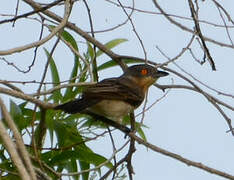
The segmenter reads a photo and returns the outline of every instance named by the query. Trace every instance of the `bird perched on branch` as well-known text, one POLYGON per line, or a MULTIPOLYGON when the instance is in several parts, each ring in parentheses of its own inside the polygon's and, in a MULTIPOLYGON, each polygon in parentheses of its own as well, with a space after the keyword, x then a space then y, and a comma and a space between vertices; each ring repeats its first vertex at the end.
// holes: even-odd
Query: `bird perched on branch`
POLYGON ((134 65, 126 69, 123 75, 119 77, 105 79, 92 86, 88 87, 83 92, 81 98, 73 100, 64 104, 58 105, 53 109, 62 110, 71 114, 77 113, 81 113, 90 112, 94 114, 100 115, 117 122, 121 123, 123 117, 131 112, 141 105, 145 97, 145 95, 149 87, 159 78, 168 75, 168 72, 159 71, 152 66, 145 64, 140 64, 138 65, 134 65))

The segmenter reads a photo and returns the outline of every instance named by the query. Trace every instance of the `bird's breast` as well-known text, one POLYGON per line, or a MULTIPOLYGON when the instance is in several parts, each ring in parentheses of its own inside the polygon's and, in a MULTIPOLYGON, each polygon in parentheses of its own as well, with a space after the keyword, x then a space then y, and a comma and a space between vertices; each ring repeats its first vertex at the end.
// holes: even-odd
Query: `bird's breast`
POLYGON ((89 110, 96 114, 104 116, 111 119, 112 120, 117 121, 120 123, 121 123, 123 116, 127 115, 129 113, 134 110, 134 107, 127 103, 123 101, 115 100, 103 100, 98 103, 87 109, 89 110))

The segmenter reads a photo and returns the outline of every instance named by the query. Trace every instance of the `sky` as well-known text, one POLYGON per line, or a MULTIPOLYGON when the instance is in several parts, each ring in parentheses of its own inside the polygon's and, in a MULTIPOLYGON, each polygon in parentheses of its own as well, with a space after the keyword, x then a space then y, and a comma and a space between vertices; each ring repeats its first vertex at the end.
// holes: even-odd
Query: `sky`
MULTIPOLYGON (((228 127, 223 117, 205 97, 195 92, 183 89, 171 89, 164 98, 145 113, 144 123, 148 128, 144 129, 148 142, 189 159, 234 175, 233 157, 234 143, 234 138, 230 133, 226 133, 228 127)), ((140 36, 146 50, 148 59, 160 63, 168 61, 155 47, 158 47, 171 58, 175 57, 190 41, 192 34, 184 31, 169 22, 161 15, 146 14, 135 12, 132 17, 136 30, 140 36)), ((184 164, 176 160, 154 152, 141 145, 136 144, 136 151, 132 162, 135 173, 134 180, 151 179, 168 180, 172 179, 185 180, 190 179, 222 180, 223 178, 184 164)), ((176 61, 179 66, 207 85, 228 94, 234 94, 234 78, 233 74, 234 60, 234 52, 232 48, 223 47, 207 42, 208 47, 216 65, 217 71, 212 71, 208 61, 201 66, 187 52, 176 61)), ((4 50, 37 40, 40 32, 40 25, 32 20, 17 20, 14 28, 11 24, 0 25, 0 50, 4 50)), ((125 20, 126 16, 121 9, 105 1, 87 1, 90 6, 95 30, 103 30, 119 24, 125 20)), ((113 31, 102 33, 97 33, 96 37, 100 42, 105 43, 116 38, 124 38, 129 40, 114 49, 116 53, 144 58, 144 53, 130 23, 113 31)), ((13 68, 0 61, 1 80, 39 80, 45 63, 47 59, 40 47, 35 65, 28 74, 19 73, 13 68)), ((67 48, 61 43, 56 50, 54 56, 63 80, 68 79, 73 63, 73 56, 67 48)), ((223 25, 219 12, 212 2, 207 1, 199 1, 199 19, 223 25)), ((157 1, 167 13, 183 16, 190 18, 188 2, 179 0, 169 1, 157 1)), ((86 9, 82 1, 75 4, 69 21, 86 31, 90 30, 86 9)), ((230 44, 225 28, 216 27, 202 23, 201 28, 204 35, 213 39, 230 44)), ((33 51, 27 51, 4 57, 13 62, 25 71, 32 61, 33 51)), ((108 137, 89 145, 96 152, 108 156, 112 149, 108 137)), ((14 14, 16 1, 1 1, 0 14, 14 14)), ((166 94, 155 87, 150 87, 147 107, 166 94)), ((159 84, 172 84, 189 85, 174 74, 169 76, 159 80, 159 84)), ((145 1, 135 0, 136 8, 158 12, 151 1, 145 1)), ((99 73, 100 79, 121 75, 121 68, 116 67, 99 73)), ((218 98, 234 106, 233 98, 224 97, 202 86, 195 81, 203 89, 218 98)), ((223 0, 222 4, 230 15, 234 18, 234 1, 223 0)), ((194 40, 192 48, 197 58, 202 59, 203 53, 198 43, 194 40)), ((116 146, 120 147, 124 140, 124 135, 115 131, 116 146)), ((38 85, 18 86, 28 93, 34 92, 38 85)), ((32 9, 20 1, 19 15, 32 9)), ((194 25, 192 21, 175 18, 180 22, 192 29, 194 25)), ((80 49, 85 49, 84 40, 76 35, 80 49)), ((56 39, 50 41, 42 46, 50 50, 56 39)), ((110 59, 106 55, 98 59, 98 65, 110 59)), ((233 111, 222 108, 233 121, 234 115, 233 111)), ((167 66, 175 71, 182 72, 173 63, 167 66)), ((63 8, 61 7, 53 10, 61 15, 63 14, 63 8)), ((230 36, 234 35, 233 28, 229 28, 230 36)), ((136 114, 142 111, 142 106, 136 110, 136 114)), ((130 6, 132 1, 126 1, 125 5, 130 6)), ((0 20, 6 18, 0 15, 0 20)), ((7 96, 3 99, 7 102, 7 96)), ((185 75, 191 79, 190 75, 185 75)), ((137 120, 141 120, 140 115, 137 120)))

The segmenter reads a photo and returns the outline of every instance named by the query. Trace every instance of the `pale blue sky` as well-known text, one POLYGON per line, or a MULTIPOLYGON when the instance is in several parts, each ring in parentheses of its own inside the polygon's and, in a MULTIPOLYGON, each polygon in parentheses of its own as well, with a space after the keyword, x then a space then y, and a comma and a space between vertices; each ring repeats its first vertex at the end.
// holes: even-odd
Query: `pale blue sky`
MULTIPOLYGON (((228 127, 224 119, 216 109, 202 95, 188 90, 180 89, 172 89, 165 98, 146 112, 144 122, 150 129, 144 129, 149 142, 194 161, 203 163, 208 166, 227 172, 234 175, 234 158, 233 154, 234 150, 234 138, 231 134, 227 133, 228 127)), ((192 35, 171 24, 161 15, 149 15, 135 12, 132 18, 139 34, 145 46, 147 53, 149 59, 158 62, 163 62, 168 61, 157 50, 156 45, 170 57, 174 57, 186 46, 192 35)), ((203 180, 221 180, 223 178, 186 165, 178 161, 148 150, 144 146, 136 144, 137 149, 132 162, 135 173, 134 180, 141 180, 145 179, 150 180, 158 179, 163 180, 169 180, 173 179, 178 180, 195 180, 199 179, 203 180)), ((191 56, 188 52, 176 61, 180 66, 200 80, 210 86, 226 93, 233 94, 234 90, 234 77, 233 73, 234 61, 234 50, 230 48, 224 48, 207 42, 207 45, 216 64, 217 71, 213 72, 207 62, 202 66, 193 60, 191 56)), ((40 26, 39 24, 31 21, 18 20, 15 25, 15 29, 11 27, 11 24, 5 25, 0 25, 0 51, 13 47, 21 45, 38 39, 40 26)), ((104 1, 88 1, 94 20, 94 29, 101 30, 123 22, 126 18, 122 10, 104 1)), ((129 41, 125 43, 113 50, 117 53, 142 57, 144 56, 141 46, 134 33, 130 24, 128 24, 116 30, 106 33, 96 34, 97 39, 104 43, 116 38, 125 38, 129 41)), ((38 52, 36 63, 31 72, 26 75, 18 72, 0 60, 0 65, 1 79, 14 80, 40 80, 46 58, 42 48, 38 52)), ((60 71, 63 75, 62 79, 68 79, 73 62, 73 58, 68 48, 66 48, 61 44, 55 52, 54 60, 55 59, 60 71)), ((162 1, 157 1, 169 13, 183 16, 190 17, 190 13, 187 1, 176 0, 172 1, 162 1)), ((206 0, 205 2, 199 2, 201 11, 199 15, 200 19, 210 21, 219 24, 223 24, 216 7, 211 2, 206 0)), ((89 30, 89 26, 87 17, 87 13, 82 2, 78 2, 73 9, 70 21, 85 30, 89 30)), ((225 29, 202 24, 201 28, 205 36, 230 44, 225 29)), ((7 59, 25 70, 30 63, 33 56, 33 51, 27 51, 22 53, 18 53, 11 56, 6 56, 7 59)), ((112 148, 108 138, 95 143, 89 144, 95 152, 99 152, 109 156, 112 148)), ((14 14, 16 1, 1 1, 0 14, 14 14)), ((159 98, 164 94, 161 90, 151 87, 147 106, 159 98)), ((152 1, 144 1, 136 0, 136 7, 147 10, 156 11, 152 1)), ((172 74, 158 82, 161 84, 172 84, 172 78, 175 84, 188 84, 172 74)), ((108 77, 117 76, 122 72, 118 67, 100 73, 100 79, 108 77)), ((234 16, 234 1, 224 0, 221 2, 233 18, 234 16)), ((213 92, 204 88, 207 92, 211 93, 220 99, 234 106, 233 99, 225 97, 218 96, 213 92)), ((194 41, 194 51, 197 57, 201 59, 203 54, 198 44, 194 41)), ((116 140, 116 145, 120 146, 124 139, 124 135, 120 133, 114 133, 116 140)), ((20 1, 19 14, 31 9, 20 1)), ((194 25, 192 21, 188 21, 175 19, 193 29, 194 25)), ((19 85, 27 92, 32 92, 37 86, 25 86, 19 85)), ((104 56, 98 59, 99 65, 110 58, 104 56)), ((233 121, 234 114, 232 111, 224 109, 225 111, 233 121)), ((55 39, 51 41, 42 46, 50 49, 55 39)), ((174 65, 170 65, 169 67, 180 72, 174 65)), ((63 11, 61 6, 57 11, 62 15, 63 11)), ((229 30, 233 38, 233 28, 229 30)), ((79 44, 81 50, 85 45, 79 44)), ((143 108, 139 108, 136 112, 140 112, 143 108)), ((0 15, 0 20, 4 18, 0 15)), ((79 36, 77 41, 81 40, 79 36)))

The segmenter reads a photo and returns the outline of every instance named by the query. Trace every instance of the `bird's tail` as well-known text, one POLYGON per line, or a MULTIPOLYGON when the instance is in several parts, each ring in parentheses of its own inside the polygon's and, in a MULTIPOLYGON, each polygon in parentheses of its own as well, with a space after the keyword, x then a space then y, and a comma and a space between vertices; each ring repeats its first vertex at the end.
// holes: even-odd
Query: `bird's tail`
POLYGON ((66 103, 59 105, 54 108, 56 110, 62 110, 66 112, 66 113, 75 114, 73 113, 78 113, 85 109, 86 108, 85 103, 82 99, 75 99, 77 100, 70 101, 66 103))
POLYGON ((56 110, 62 110, 66 112, 67 113, 73 114, 82 112, 83 111, 87 108, 93 105, 94 104, 96 104, 96 102, 92 101, 93 100, 87 101, 86 99, 80 98, 82 99, 76 99, 72 101, 70 101, 66 103, 59 105, 53 108, 56 110))

